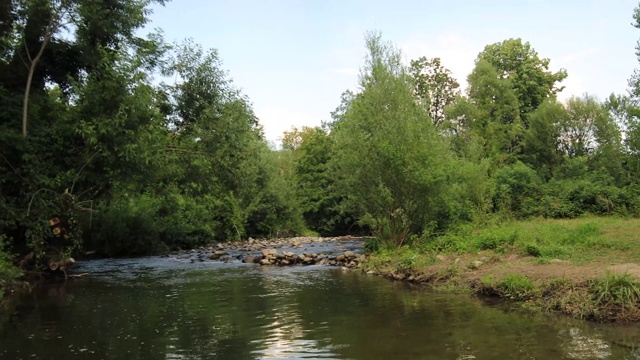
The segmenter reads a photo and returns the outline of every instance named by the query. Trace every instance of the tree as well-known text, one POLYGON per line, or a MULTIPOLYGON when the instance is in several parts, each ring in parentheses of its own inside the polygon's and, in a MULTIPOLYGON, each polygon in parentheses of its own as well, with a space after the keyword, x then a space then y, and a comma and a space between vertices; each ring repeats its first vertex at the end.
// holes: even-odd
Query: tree
POLYGON ((523 161, 538 171, 543 178, 548 180, 552 177, 556 168, 562 162, 562 154, 560 151, 560 141, 561 127, 567 123, 569 115, 563 105, 553 98, 544 101, 539 108, 529 114, 529 128, 524 132, 523 147, 523 161))
POLYGON ((320 128, 314 127, 303 126, 302 128, 292 127, 291 131, 285 131, 282 138, 282 148, 288 150, 297 150, 308 138, 316 136, 320 128))
POLYGON ((524 129, 522 125, 518 108, 518 101, 510 79, 499 77, 496 69, 488 61, 480 60, 468 78, 469 86, 469 98, 474 106, 469 123, 470 128, 484 140, 485 154, 499 164, 512 161, 521 152, 521 140, 524 129))
MULTIPOLYGON (((640 179, 640 160, 638 156, 640 153, 640 71, 636 69, 629 80, 629 96, 620 96, 616 97, 612 94, 608 102, 608 106, 623 125, 625 130, 625 138, 624 143, 628 152, 628 162, 631 172, 635 174, 636 179, 640 179)), ((634 21, 632 24, 636 29, 640 29, 640 5, 634 9, 633 16, 634 21)), ((640 63, 640 40, 635 46, 637 59, 640 63)))
POLYGON ((566 120, 561 126, 560 141, 560 148, 569 158, 594 155, 599 148, 605 146, 614 146, 619 140, 619 132, 616 132, 615 126, 611 117, 607 110, 592 96, 586 95, 582 98, 576 97, 572 97, 566 102, 567 116, 566 120))
POLYGON ((346 197, 346 202, 377 235, 387 241, 401 245, 410 232, 419 233, 434 226, 446 226, 446 219, 440 216, 443 207, 442 195, 446 187, 446 165, 450 155, 424 109, 415 102, 412 80, 402 65, 400 53, 389 44, 383 43, 379 34, 368 34, 366 40, 368 56, 360 75, 360 91, 352 98, 334 130, 335 144, 334 157, 331 161, 332 172, 336 177, 336 184, 339 193, 346 197))
POLYGON ((427 59, 426 57, 422 57, 411 61, 410 72, 415 84, 415 88, 414 93, 420 104, 426 108, 434 125, 438 128, 445 120, 445 108, 454 102, 459 93, 459 83, 454 79, 450 70, 442 66, 440 58, 427 59))
POLYGON ((485 60, 495 68, 500 79, 509 79, 512 85, 518 100, 519 112, 525 127, 529 126, 527 115, 541 105, 544 100, 562 91, 564 87, 558 87, 557 83, 562 82, 567 76, 566 70, 562 69, 554 73, 549 70, 550 59, 541 58, 528 42, 524 43, 519 39, 511 39, 489 45, 478 55, 477 61, 485 60))

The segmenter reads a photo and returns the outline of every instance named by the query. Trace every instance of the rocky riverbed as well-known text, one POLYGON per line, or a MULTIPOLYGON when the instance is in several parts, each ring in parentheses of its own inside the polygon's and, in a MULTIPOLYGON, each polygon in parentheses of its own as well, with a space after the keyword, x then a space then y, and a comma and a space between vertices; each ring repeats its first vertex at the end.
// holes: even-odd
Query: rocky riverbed
POLYGON ((266 266, 322 265, 327 266, 336 266, 348 268, 359 268, 366 259, 366 255, 361 252, 366 238, 346 236, 344 237, 302 237, 267 239, 248 239, 247 241, 223 242, 210 246, 202 247, 188 251, 172 253, 164 256, 174 258, 179 261, 200 262, 212 261, 253 263, 266 266))

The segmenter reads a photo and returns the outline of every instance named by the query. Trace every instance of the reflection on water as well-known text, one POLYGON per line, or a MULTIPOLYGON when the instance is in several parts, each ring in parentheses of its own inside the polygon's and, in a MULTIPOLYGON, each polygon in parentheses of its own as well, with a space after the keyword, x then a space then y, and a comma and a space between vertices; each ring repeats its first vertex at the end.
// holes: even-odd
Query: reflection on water
POLYGON ((556 317, 528 316, 497 305, 488 305, 464 295, 440 294, 375 277, 319 267, 263 267, 246 264, 197 263, 187 264, 170 259, 147 258, 143 259, 106 260, 81 263, 81 271, 91 275, 73 281, 46 286, 27 297, 9 323, 0 325, 0 359, 211 359, 288 359, 311 358, 334 359, 640 359, 640 330, 636 327, 598 325, 556 317))

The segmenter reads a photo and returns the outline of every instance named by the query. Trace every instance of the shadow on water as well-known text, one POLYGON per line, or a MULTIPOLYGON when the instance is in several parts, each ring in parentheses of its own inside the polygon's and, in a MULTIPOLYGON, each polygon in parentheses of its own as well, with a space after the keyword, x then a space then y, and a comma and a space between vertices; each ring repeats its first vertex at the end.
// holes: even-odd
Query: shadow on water
POLYGON ((498 304, 488 305, 465 295, 440 294, 375 277, 323 267, 262 267, 250 264, 205 262, 193 264, 165 258, 147 258, 80 262, 78 271, 90 273, 85 277, 64 283, 51 284, 26 297, 11 322, 0 326, 0 359, 61 359, 72 358, 95 359, 270 359, 315 358, 348 359, 640 359, 640 330, 636 327, 600 325, 549 316, 532 316, 509 310, 498 304))

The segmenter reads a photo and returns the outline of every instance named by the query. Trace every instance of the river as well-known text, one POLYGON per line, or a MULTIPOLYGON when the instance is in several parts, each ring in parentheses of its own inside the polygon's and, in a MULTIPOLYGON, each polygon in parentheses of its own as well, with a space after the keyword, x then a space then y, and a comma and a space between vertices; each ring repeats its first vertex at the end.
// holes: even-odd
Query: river
POLYGON ((82 278, 42 286, 24 298, 8 322, 0 325, 0 359, 286 359, 309 358, 334 359, 640 359, 640 331, 637 326, 615 326, 589 323, 556 316, 533 316, 463 294, 446 294, 338 268, 315 266, 282 267, 208 261, 194 263, 176 258, 149 257, 134 259, 109 259, 78 262, 76 271, 88 273, 82 278))

